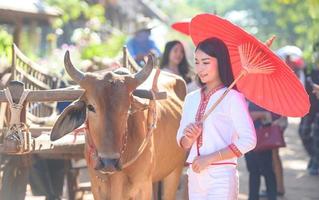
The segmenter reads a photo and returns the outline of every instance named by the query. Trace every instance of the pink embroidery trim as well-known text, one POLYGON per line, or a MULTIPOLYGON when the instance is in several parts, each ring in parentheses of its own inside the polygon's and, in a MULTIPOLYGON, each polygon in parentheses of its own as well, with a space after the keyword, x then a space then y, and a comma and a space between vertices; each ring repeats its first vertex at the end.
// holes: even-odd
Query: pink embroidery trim
POLYGON ((238 157, 242 156, 242 154, 235 144, 231 144, 228 146, 234 154, 238 157))
MULTIPOLYGON (((196 123, 200 122, 203 117, 205 113, 206 108, 210 98, 215 92, 224 87, 224 85, 221 85, 210 91, 205 95, 205 91, 204 93, 205 88, 204 86, 201 90, 201 98, 200 102, 196 115, 195 119, 196 123)), ((201 133, 197 140, 197 152, 198 156, 200 155, 199 150, 203 143, 202 138, 202 133, 201 133)), ((204 125, 200 124, 198 124, 202 127, 204 125)))

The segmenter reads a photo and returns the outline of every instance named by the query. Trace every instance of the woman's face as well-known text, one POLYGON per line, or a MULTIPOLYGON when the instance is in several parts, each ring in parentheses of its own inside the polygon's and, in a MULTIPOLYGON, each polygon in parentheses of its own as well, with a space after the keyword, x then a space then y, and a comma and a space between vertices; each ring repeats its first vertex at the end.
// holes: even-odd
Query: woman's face
POLYGON ((171 50, 169 54, 169 63, 170 63, 174 65, 179 65, 181 62, 184 56, 183 48, 181 44, 179 43, 178 43, 174 45, 171 50))
POLYGON ((218 68, 218 62, 216 58, 208 55, 199 49, 195 51, 195 71, 198 76, 203 83, 215 82, 214 81, 220 80, 218 68))

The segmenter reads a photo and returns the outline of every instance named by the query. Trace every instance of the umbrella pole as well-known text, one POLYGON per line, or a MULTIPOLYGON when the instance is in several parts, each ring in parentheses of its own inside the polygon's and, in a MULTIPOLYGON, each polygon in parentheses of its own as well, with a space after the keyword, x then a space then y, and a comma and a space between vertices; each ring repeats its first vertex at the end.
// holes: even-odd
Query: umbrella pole
POLYGON ((216 108, 218 104, 222 101, 229 92, 241 78, 245 76, 248 72, 247 70, 243 69, 242 69, 239 75, 226 90, 223 94, 212 106, 203 117, 200 122, 201 123, 203 123, 211 112, 216 108))

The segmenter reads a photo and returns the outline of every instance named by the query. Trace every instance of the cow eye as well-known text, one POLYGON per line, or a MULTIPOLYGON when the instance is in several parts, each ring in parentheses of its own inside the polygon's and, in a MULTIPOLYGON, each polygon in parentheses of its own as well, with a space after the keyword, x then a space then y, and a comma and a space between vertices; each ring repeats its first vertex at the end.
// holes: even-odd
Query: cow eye
POLYGON ((90 104, 88 105, 87 106, 88 110, 92 112, 95 112, 95 108, 90 104))

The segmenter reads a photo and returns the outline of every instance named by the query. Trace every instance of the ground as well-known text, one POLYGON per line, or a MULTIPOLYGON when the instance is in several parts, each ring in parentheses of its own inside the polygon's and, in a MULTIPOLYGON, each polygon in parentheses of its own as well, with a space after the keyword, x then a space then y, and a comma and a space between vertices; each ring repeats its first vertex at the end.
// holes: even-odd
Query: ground
MULTIPOLYGON (((294 118, 290 118, 288 128, 285 133, 285 138, 287 143, 287 147, 280 150, 280 154, 282 159, 284 170, 284 176, 286 192, 285 196, 278 200, 319 200, 319 176, 309 176, 306 171, 307 163, 309 159, 307 155, 304 150, 298 135, 297 130, 299 119, 294 118)), ((246 168, 245 162, 242 157, 239 162, 240 186, 240 191, 239 200, 246 200, 248 192, 248 174, 246 168)), ((33 197, 28 189, 28 194, 26 200, 44 200, 44 197, 33 197)), ((92 200, 93 198, 91 194, 85 194, 85 200, 92 200)), ((183 196, 180 190, 178 194, 177 200, 183 200, 183 196)))

